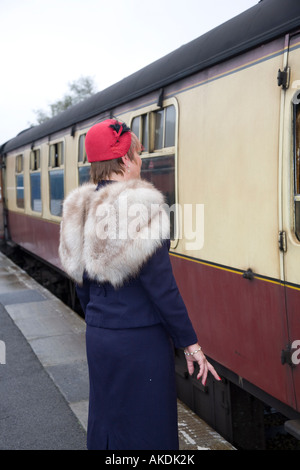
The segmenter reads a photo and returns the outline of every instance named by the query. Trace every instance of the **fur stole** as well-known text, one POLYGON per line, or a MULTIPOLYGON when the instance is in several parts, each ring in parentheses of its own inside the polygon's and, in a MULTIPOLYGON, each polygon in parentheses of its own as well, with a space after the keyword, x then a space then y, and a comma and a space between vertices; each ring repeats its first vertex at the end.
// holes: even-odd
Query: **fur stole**
POLYGON ((82 283, 84 270, 90 278, 102 282, 109 282, 116 287, 120 286, 129 278, 137 275, 142 266, 149 258, 162 244, 164 239, 168 239, 170 224, 168 215, 164 208, 164 196, 151 184, 139 178, 125 182, 116 182, 110 183, 96 191, 94 184, 86 184, 72 191, 65 200, 63 207, 63 216, 60 229, 60 237, 59 254, 62 265, 67 274, 78 284, 82 283))

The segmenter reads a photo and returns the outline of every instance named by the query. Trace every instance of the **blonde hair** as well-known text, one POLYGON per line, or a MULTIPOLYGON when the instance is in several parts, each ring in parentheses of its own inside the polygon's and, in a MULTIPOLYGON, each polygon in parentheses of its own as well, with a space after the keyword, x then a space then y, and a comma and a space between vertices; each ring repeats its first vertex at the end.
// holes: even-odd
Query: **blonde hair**
MULTIPOLYGON (((96 184, 100 181, 109 179, 113 173, 118 174, 123 174, 125 170, 124 164, 121 156, 120 158, 110 160, 94 162, 91 163, 90 174, 90 180, 96 184)), ((142 148, 141 144, 135 134, 131 132, 131 145, 127 153, 128 158, 132 161, 134 161, 134 152, 140 152, 142 148)))

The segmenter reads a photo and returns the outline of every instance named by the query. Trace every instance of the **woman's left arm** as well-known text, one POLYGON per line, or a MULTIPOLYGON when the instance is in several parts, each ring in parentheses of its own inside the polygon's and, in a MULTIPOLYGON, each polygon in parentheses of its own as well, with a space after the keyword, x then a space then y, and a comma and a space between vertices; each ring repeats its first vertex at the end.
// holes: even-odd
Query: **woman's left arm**
POLYGON ((166 241, 147 262, 142 269, 139 277, 142 284, 147 293, 149 298, 159 315, 162 322, 172 338, 175 346, 179 348, 182 348, 197 342, 197 336, 191 322, 186 308, 174 278, 168 250, 168 242, 166 241))
POLYGON ((221 380, 214 368, 207 360, 200 347, 197 341, 197 336, 188 315, 187 310, 176 283, 173 273, 168 250, 168 244, 166 241, 162 246, 148 261, 140 272, 140 279, 149 297, 159 313, 162 321, 173 340, 175 347, 181 348, 185 348, 185 354, 188 370, 191 376, 194 371, 194 362, 198 363, 200 369, 197 378, 202 378, 202 382, 205 386, 208 372, 211 372, 217 380, 221 380))

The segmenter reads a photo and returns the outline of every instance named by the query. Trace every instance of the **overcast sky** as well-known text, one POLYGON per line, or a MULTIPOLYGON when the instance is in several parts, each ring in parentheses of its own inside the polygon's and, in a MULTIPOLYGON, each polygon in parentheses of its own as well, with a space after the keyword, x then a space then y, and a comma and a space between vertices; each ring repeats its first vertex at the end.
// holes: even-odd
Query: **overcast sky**
POLYGON ((0 16, 1 20, 0 33, 1 61, 0 88, 0 144, 15 136, 37 118, 33 110, 40 109, 47 111, 49 104, 59 100, 68 90, 68 84, 82 76, 91 76, 94 80, 98 91, 102 90, 233 17, 257 4, 259 0, 89 0, 0 0, 0 16))

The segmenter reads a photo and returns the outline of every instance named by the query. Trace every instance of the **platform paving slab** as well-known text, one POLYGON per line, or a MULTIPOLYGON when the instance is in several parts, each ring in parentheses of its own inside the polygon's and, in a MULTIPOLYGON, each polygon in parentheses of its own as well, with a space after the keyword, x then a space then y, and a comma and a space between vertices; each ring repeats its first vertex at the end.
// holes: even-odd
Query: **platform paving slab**
POLYGON ((0 303, 0 340, 4 341, 6 346, 6 363, 0 365, 0 450, 86 450, 86 432, 64 397, 38 359, 27 341, 3 307, 0 303))

